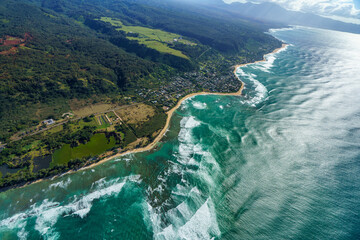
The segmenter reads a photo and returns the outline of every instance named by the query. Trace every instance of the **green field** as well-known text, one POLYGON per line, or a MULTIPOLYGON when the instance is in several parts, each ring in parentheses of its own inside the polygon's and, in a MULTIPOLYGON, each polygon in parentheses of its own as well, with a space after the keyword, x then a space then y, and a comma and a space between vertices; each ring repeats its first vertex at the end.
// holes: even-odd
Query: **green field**
POLYGON ((97 129, 105 129, 111 126, 106 117, 104 116, 106 115, 100 115, 96 116, 96 117, 101 124, 100 126, 97 122, 97 129))
POLYGON ((70 127, 72 131, 80 130, 86 126, 88 126, 92 127, 92 126, 96 127, 97 130, 105 129, 109 127, 110 125, 105 116, 101 115, 96 116, 91 118, 90 117, 91 121, 87 122, 82 119, 75 122, 71 122, 70 127), (99 117, 101 120, 101 125, 99 125, 98 120, 99 117))
POLYGON ((32 144, 27 145, 22 148, 23 151, 28 151, 32 149, 37 147, 41 142, 42 141, 38 140, 31 143, 32 144))
POLYGON ((182 38, 180 35, 164 31, 158 29, 154 29, 138 26, 127 26, 123 24, 120 20, 115 19, 106 17, 102 17, 100 20, 111 24, 115 27, 120 27, 117 30, 126 32, 128 34, 137 34, 137 36, 127 36, 128 39, 137 41, 141 44, 143 44, 150 48, 154 49, 160 52, 170 54, 187 59, 190 59, 185 55, 181 51, 170 48, 167 44, 171 44, 175 42, 175 41, 181 43, 189 45, 196 45, 196 44, 182 38))
POLYGON ((115 137, 111 137, 109 141, 104 134, 96 134, 92 136, 89 142, 85 144, 82 144, 72 149, 69 144, 64 145, 61 149, 55 151, 53 155, 53 159, 51 163, 51 167, 58 165, 65 165, 71 160, 76 159, 80 159, 84 157, 89 157, 98 155, 116 146, 115 137))
POLYGON ((63 125, 59 125, 55 127, 53 127, 50 129, 46 131, 47 136, 48 135, 53 134, 59 132, 61 132, 63 129, 63 125))
POLYGON ((9 23, 10 21, 7 19, 0 19, 1 22, 5 24, 9 23))

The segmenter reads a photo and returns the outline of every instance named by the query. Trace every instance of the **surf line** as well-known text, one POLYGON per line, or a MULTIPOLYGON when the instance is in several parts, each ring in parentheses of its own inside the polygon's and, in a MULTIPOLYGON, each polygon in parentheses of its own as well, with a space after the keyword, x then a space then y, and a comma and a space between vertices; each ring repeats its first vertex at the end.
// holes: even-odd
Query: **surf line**
POLYGON ((130 150, 120 153, 114 155, 103 159, 98 162, 80 169, 81 170, 89 169, 115 158, 130 154, 149 151, 153 149, 156 145, 164 136, 169 127, 171 119, 174 113, 181 105, 184 101, 195 96, 202 95, 217 95, 236 96, 240 96, 244 88, 244 81, 243 83, 236 73, 238 68, 243 67, 247 65, 254 64, 261 62, 267 61, 266 56, 277 53, 282 50, 286 48, 289 44, 282 44, 282 46, 276 49, 270 53, 264 55, 262 60, 257 61, 243 64, 235 65, 233 73, 238 78, 241 83, 241 87, 237 92, 231 93, 202 92, 194 93, 185 96, 180 100, 178 101, 177 105, 167 112, 167 118, 165 126, 154 140, 153 142, 146 146, 141 148, 130 150))
MULTIPOLYGON (((131 154, 149 151, 156 147, 156 146, 164 136, 169 128, 171 119, 174 113, 181 105, 184 101, 195 96, 202 95, 236 96, 240 96, 244 88, 244 84, 236 73, 237 73, 237 69, 245 66, 258 63, 267 61, 266 56, 277 53, 282 50, 287 48, 288 44, 282 44, 282 46, 276 49, 270 53, 268 53, 263 56, 263 60, 243 64, 235 65, 233 73, 238 78, 241 83, 241 87, 237 92, 229 93, 204 92, 200 92, 188 94, 178 101, 178 103, 172 109, 167 112, 167 119, 164 127, 154 140, 149 144, 147 146, 118 153, 102 159, 97 162, 90 165, 77 170, 71 170, 67 172, 60 175, 49 178, 52 180, 58 177, 77 172, 92 168, 116 158, 131 154)), ((47 178, 45 179, 39 179, 33 182, 27 183, 19 188, 21 188, 35 183, 41 182, 49 179, 47 178)))

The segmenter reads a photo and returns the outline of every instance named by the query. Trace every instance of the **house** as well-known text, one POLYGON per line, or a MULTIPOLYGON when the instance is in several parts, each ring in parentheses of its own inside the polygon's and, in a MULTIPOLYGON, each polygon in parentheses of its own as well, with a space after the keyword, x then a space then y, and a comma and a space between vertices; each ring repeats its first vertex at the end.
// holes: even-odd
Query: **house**
POLYGON ((43 124, 50 125, 55 124, 55 121, 53 119, 49 119, 44 121, 43 120, 43 124))

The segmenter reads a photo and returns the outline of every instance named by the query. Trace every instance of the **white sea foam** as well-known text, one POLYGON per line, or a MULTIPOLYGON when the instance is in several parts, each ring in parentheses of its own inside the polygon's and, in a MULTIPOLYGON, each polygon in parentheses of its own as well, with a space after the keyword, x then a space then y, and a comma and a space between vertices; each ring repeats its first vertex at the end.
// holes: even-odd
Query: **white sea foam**
POLYGON ((55 188, 59 188, 57 187, 65 189, 71 184, 71 180, 69 177, 66 181, 62 181, 55 183, 51 184, 49 187, 50 190, 55 188))
MULTIPOLYGON (((162 207, 154 209, 148 203, 147 214, 152 224, 152 229, 154 233, 154 239, 209 239, 220 236, 220 231, 217 223, 215 210, 210 197, 204 195, 197 187, 192 185, 192 181, 186 181, 184 178, 185 175, 187 180, 190 174, 192 179, 203 182, 203 186, 208 186, 211 190, 218 175, 221 171, 217 163, 210 152, 204 150, 200 142, 195 139, 193 129, 203 124, 193 117, 184 117, 180 123, 181 129, 178 137, 179 143, 178 151, 173 155, 178 160, 172 166, 171 171, 179 170, 178 174, 183 177, 181 182, 177 184, 175 188, 172 189, 171 196, 172 201, 175 201, 171 205, 167 202, 161 206, 175 206, 166 212, 162 212, 162 207), (192 167, 197 165, 197 168, 192 167)), ((152 190, 148 188, 148 194, 158 190, 162 183, 158 187, 152 190)))
POLYGON ((192 116, 188 118, 186 122, 184 127, 188 129, 192 128, 190 129, 192 129, 198 126, 200 126, 201 123, 195 119, 196 118, 192 116))
POLYGON ((18 239, 20 240, 24 240, 28 239, 28 234, 29 234, 25 229, 25 225, 17 234, 18 239))
POLYGON ((191 158, 188 162, 187 164, 190 166, 199 166, 199 163, 193 158, 191 158))
MULTIPOLYGON (((269 29, 269 33, 274 33, 282 31, 287 31, 296 29, 305 28, 307 27, 298 26, 294 25, 291 25, 291 27, 279 28, 269 29)), ((310 27, 309 29, 311 29, 310 27)))
POLYGON ((255 88, 255 94, 251 99, 247 101, 248 104, 254 107, 261 102, 266 99, 267 95, 268 95, 268 91, 265 86, 255 79, 253 78, 250 79, 252 80, 255 88))
POLYGON ((40 205, 36 204, 32 205, 29 210, 15 215, 5 219, 0 222, 0 228, 14 229, 18 229, 18 236, 26 236, 25 228, 28 220, 36 217, 35 228, 40 234, 48 239, 58 239, 59 235, 53 227, 60 216, 77 216, 83 218, 90 212, 94 200, 108 197, 120 193, 123 187, 127 181, 139 181, 139 176, 132 176, 121 180, 120 178, 108 181, 101 179, 93 184, 91 188, 90 193, 79 198, 75 197, 73 201, 62 206, 59 202, 55 202, 45 199, 40 205))
POLYGON ((239 67, 239 69, 238 67, 236 71, 237 75, 244 76, 248 76, 248 73, 247 75, 241 67, 239 67))
POLYGON ((191 240, 202 239, 211 239, 215 237, 219 237, 221 233, 219 229, 216 217, 214 206, 210 197, 203 204, 194 211, 188 204, 184 202, 175 209, 167 213, 167 221, 171 223, 161 229, 161 223, 160 216, 149 206, 150 217, 153 227, 154 235, 154 239, 187 239, 191 240))
POLYGON ((202 109, 206 109, 207 108, 207 104, 205 103, 200 102, 196 101, 195 100, 192 104, 194 108, 202 110, 202 109))
POLYGON ((210 239, 215 236, 215 237, 219 237, 221 233, 218 226, 215 213, 215 209, 212 202, 210 197, 198 210, 192 218, 183 226, 178 230, 178 235, 179 239, 210 239))
MULTIPOLYGON (((246 73, 243 69, 239 68, 238 67, 237 73, 241 78, 242 81, 251 88, 254 90, 248 94, 251 95, 246 99, 241 102, 244 104, 246 104, 251 106, 254 107, 261 102, 265 100, 268 95, 268 91, 264 85, 257 80, 255 79, 256 75, 251 73, 246 73)), ((269 65, 262 65, 260 68, 264 68, 264 66, 266 66, 265 68, 269 68, 272 63, 273 63, 274 59, 270 61, 269 65)))
POLYGON ((196 118, 192 116, 190 117, 186 117, 182 119, 180 123, 181 129, 179 133, 179 137, 178 138, 180 142, 191 142, 192 140, 192 129, 201 125, 201 124, 202 123, 195 119, 196 118))

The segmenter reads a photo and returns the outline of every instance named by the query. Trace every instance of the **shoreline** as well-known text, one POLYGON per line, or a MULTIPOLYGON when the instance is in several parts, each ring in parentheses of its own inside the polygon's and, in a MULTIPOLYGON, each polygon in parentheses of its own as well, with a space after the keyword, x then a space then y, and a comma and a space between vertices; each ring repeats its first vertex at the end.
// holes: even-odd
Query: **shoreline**
POLYGON ((287 45, 288 46, 290 45, 288 44, 283 43, 281 47, 276 49, 270 53, 268 53, 264 55, 262 60, 260 60, 250 63, 246 63, 233 66, 235 67, 234 73, 236 76, 236 70, 240 67, 246 66, 249 65, 258 63, 267 61, 266 58, 266 56, 277 53, 282 50, 285 49, 286 49, 287 45))
POLYGON ((170 125, 171 118, 174 113, 181 105, 184 101, 195 96, 202 95, 208 95, 237 96, 241 95, 244 88, 244 81, 243 83, 236 73, 238 68, 248 65, 266 61, 266 56, 277 53, 282 50, 286 48, 288 44, 283 43, 281 47, 276 49, 270 53, 268 53, 263 56, 263 60, 255 61, 255 62, 236 65, 234 67, 234 72, 233 70, 234 75, 238 78, 241 83, 241 87, 237 92, 229 93, 202 92, 194 93, 189 94, 180 99, 176 105, 166 113, 167 117, 166 123, 164 127, 155 139, 148 145, 144 147, 127 151, 110 156, 103 159, 96 163, 90 165, 83 168, 79 169, 79 171, 89 169, 111 160, 116 158, 130 154, 149 151, 153 149, 158 142, 163 138, 170 125))
POLYGON ((238 68, 249 65, 254 64, 261 62, 267 61, 266 56, 277 53, 282 50, 286 48, 288 44, 283 43, 281 47, 276 49, 273 51, 264 55, 262 60, 256 61, 254 62, 235 65, 233 73, 238 78, 241 83, 241 87, 237 92, 229 93, 206 92, 202 92, 192 93, 187 95, 180 99, 176 105, 166 113, 167 115, 167 119, 165 125, 161 131, 155 139, 149 144, 147 146, 122 152, 105 158, 97 162, 84 167, 77 170, 70 170, 60 175, 47 178, 39 179, 32 182, 26 183, 23 185, 18 187, 14 186, 14 188, 21 188, 50 179, 51 180, 60 176, 61 176, 77 172, 86 170, 97 166, 116 158, 131 154, 150 151, 156 146, 165 135, 170 125, 171 120, 174 113, 181 105, 184 101, 195 96, 202 95, 208 95, 231 96, 241 96, 245 84, 241 80, 236 73, 238 68))
POLYGON ((77 170, 79 171, 89 169, 116 158, 130 154, 149 151, 153 149, 160 141, 165 135, 170 125, 171 120, 174 113, 181 105, 184 101, 195 96, 202 95, 219 95, 236 96, 240 96, 244 87, 244 83, 242 82, 241 81, 242 84, 238 92, 230 93, 219 93, 201 92, 189 94, 185 96, 181 99, 178 101, 177 105, 167 112, 166 111, 167 117, 167 119, 164 127, 155 139, 149 144, 147 146, 119 153, 105 158, 95 163, 77 170))

